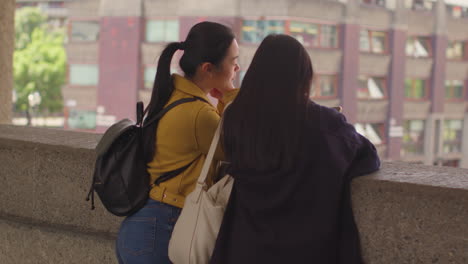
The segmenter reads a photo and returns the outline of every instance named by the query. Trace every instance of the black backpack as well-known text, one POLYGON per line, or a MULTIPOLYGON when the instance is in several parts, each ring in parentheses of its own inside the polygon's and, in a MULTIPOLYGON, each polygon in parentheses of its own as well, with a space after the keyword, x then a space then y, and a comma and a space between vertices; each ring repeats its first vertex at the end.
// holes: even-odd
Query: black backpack
MULTIPOLYGON (((147 166, 143 153, 142 142, 143 129, 152 124, 159 121, 163 115, 176 106, 185 103, 192 102, 198 100, 207 101, 198 97, 193 98, 186 98, 175 101, 166 107, 153 118, 143 126, 143 119, 144 115, 142 102, 137 102, 137 120, 136 124, 132 121, 128 119, 124 119, 108 128, 100 140, 96 148, 97 159, 95 164, 95 168, 91 186, 86 199, 88 202, 91 196, 91 209, 95 209, 94 202, 94 191, 97 193, 102 203, 109 212, 117 216, 128 216, 141 209, 149 198, 150 187, 150 177, 147 171, 147 166)), ((154 183, 157 185, 178 175, 190 166, 192 162, 183 167, 173 171, 168 172, 159 177, 154 183)))

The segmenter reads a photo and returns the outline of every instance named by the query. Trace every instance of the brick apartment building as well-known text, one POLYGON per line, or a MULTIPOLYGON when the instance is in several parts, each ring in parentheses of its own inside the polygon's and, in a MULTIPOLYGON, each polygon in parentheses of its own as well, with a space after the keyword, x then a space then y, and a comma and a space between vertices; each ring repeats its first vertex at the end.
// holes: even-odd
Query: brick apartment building
MULTIPOLYGON (((302 42, 309 52, 316 74, 312 91, 312 99, 321 104, 331 106, 342 105, 347 119, 376 145, 382 158, 390 160, 402 160, 429 164, 468 167, 468 94, 468 0, 202 0, 71 0, 64 3, 68 13, 68 42, 66 46, 68 61, 68 81, 62 92, 69 115, 68 128, 76 129, 102 130, 111 123, 125 117, 133 117, 135 102, 141 100, 148 102, 155 73, 157 58, 167 42, 182 41, 193 24, 206 20, 221 22, 233 28, 240 45, 241 78, 247 69, 255 51, 264 36, 271 33, 283 33, 292 35, 302 42)), ((174 71, 178 71, 178 62, 174 59, 174 71)))

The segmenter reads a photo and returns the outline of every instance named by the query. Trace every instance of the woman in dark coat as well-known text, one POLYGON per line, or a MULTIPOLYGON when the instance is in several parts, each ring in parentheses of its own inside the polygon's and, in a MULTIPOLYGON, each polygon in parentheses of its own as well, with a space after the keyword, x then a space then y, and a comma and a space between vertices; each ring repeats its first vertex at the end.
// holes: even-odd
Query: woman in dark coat
POLYGON ((235 181, 230 199, 211 260, 211 264, 264 264, 315 263, 323 264, 334 263, 362 263, 358 233, 353 217, 350 196, 350 184, 353 178, 379 170, 380 162, 375 147, 355 130, 337 110, 316 104, 308 98, 313 76, 313 71, 309 55, 302 45, 293 38, 285 35, 270 35, 260 45, 246 74, 237 97, 225 114, 223 129, 225 155, 230 163, 228 173, 234 177, 235 181))

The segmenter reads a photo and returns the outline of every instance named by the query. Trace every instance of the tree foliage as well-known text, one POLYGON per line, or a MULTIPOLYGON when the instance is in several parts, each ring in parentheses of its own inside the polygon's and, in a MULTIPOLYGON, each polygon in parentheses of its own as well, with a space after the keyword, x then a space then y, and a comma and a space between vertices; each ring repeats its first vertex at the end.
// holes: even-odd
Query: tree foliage
POLYGON ((16 40, 14 58, 14 86, 16 93, 16 109, 20 111, 25 111, 29 114, 31 107, 28 100, 29 95, 35 93, 40 93, 41 101, 38 107, 39 112, 57 112, 62 110, 63 106, 61 91, 61 87, 65 82, 66 57, 64 47, 64 36, 63 29, 53 31, 47 28, 47 19, 37 8, 23 8, 18 10, 15 18, 16 40))

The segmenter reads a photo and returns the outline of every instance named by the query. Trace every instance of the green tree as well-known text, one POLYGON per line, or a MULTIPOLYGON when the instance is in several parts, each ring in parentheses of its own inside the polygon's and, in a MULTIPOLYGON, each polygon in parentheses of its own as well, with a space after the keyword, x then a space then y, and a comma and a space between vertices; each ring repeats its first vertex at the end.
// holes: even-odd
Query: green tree
POLYGON ((40 13, 39 9, 29 8, 18 10, 15 20, 16 36, 16 47, 14 55, 14 87, 16 94, 16 110, 26 112, 29 125, 32 109, 28 97, 33 94, 39 94, 41 99, 40 104, 36 106, 39 113, 56 112, 63 110, 63 104, 61 88, 65 81, 66 57, 64 47, 64 35, 63 30, 50 31, 46 27, 46 17, 40 13))
POLYGON ((20 50, 25 48, 31 41, 33 31, 37 28, 44 28, 47 21, 47 17, 37 8, 31 7, 25 7, 18 10, 15 14, 15 48, 20 50))

